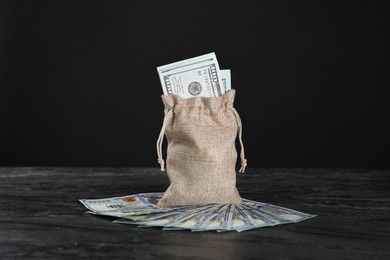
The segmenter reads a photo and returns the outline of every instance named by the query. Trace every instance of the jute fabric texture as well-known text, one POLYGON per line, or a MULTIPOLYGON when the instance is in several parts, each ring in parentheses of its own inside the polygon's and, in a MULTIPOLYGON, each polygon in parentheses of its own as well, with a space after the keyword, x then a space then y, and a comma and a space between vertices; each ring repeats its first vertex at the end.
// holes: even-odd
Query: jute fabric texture
MULTIPOLYGON (((167 150, 166 170, 170 181, 170 185, 157 205, 164 207, 184 205, 227 204, 237 204, 242 201, 236 186, 236 167, 237 154, 235 143, 238 132, 241 144, 241 121, 237 112, 233 107, 235 90, 231 90, 222 96, 210 98, 206 97, 198 97, 185 99, 175 95, 162 96, 165 109, 165 116, 157 146, 159 161, 162 170, 165 170, 165 163, 162 157, 162 143, 165 135, 168 141, 167 150)), ((246 165, 243 148, 241 154, 242 172, 246 165)))

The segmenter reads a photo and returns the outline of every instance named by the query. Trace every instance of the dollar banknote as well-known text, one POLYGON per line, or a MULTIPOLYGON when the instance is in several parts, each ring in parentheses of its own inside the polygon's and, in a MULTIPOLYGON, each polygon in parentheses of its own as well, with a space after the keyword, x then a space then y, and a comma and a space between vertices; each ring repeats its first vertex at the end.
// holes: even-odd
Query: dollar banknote
POLYGON ((231 73, 230 69, 221 69, 220 72, 222 82, 222 86, 224 90, 225 93, 230 90, 231 90, 231 73))
POLYGON ((231 88, 230 70, 220 70, 218 61, 214 52, 169 64, 157 67, 157 70, 163 90, 164 95, 169 95, 173 94, 178 95, 184 98, 199 97, 213 97, 220 96, 231 88))
POLYGON ((197 205, 169 207, 161 207, 157 206, 158 201, 162 198, 163 193, 144 193, 119 197, 96 199, 81 199, 80 202, 89 210, 87 213, 96 215, 100 215, 116 217, 115 223, 135 225, 138 227, 161 227, 165 230, 190 230, 194 232, 209 231, 213 230, 219 232, 236 231, 241 232, 252 229, 290 223, 296 223, 314 217, 314 215, 275 205, 251 200, 243 199, 241 203, 237 205, 233 204, 220 205, 216 204, 204 205, 197 205))
POLYGON ((161 198, 162 194, 151 193, 149 194, 138 194, 126 196, 110 198, 102 199, 83 199, 79 200, 88 210, 89 208, 91 214, 97 214, 109 216, 120 217, 130 215, 136 215, 149 214, 157 212, 167 211, 169 209, 163 209, 157 206, 157 201, 161 198))

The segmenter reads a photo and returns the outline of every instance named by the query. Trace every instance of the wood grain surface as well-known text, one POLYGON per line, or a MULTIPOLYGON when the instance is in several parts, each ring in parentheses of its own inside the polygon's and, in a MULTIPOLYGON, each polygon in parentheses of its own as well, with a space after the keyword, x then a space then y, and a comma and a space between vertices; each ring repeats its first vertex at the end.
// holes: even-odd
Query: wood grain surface
POLYGON ((74 259, 78 258, 103 259, 390 259, 390 171, 369 169, 248 169, 246 174, 238 174, 237 184, 241 197, 282 206, 317 215, 317 217, 298 223, 257 229, 240 233, 234 232, 219 233, 215 232, 163 231, 159 228, 140 228, 112 223, 113 219, 85 214, 86 208, 77 200, 83 198, 103 198, 145 192, 163 191, 169 186, 167 176, 156 168, 84 168, 0 167, 0 259, 74 259))

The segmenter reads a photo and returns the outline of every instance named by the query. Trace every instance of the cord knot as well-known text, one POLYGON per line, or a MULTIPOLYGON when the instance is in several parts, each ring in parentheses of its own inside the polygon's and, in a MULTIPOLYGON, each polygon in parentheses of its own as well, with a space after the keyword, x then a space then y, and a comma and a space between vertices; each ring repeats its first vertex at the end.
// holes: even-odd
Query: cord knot
POLYGON ((165 161, 164 160, 159 158, 158 161, 159 165, 160 163, 161 171, 163 171, 164 173, 165 169, 165 161))
POLYGON ((244 173, 245 171, 245 169, 247 165, 247 161, 244 157, 242 160, 241 158, 241 167, 239 171, 240 173, 244 173))

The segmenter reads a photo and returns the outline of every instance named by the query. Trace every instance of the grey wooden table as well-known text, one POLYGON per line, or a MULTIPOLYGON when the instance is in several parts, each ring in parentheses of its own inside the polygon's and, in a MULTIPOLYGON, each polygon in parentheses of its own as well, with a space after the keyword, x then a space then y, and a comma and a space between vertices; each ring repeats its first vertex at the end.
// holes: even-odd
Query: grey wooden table
POLYGON ((112 223, 112 219, 84 214, 86 210, 77 200, 81 198, 100 198, 125 195, 144 192, 164 191, 168 185, 168 178, 156 168, 39 168, 1 167, 0 172, 0 259, 74 259, 78 258, 103 259, 390 259, 390 170, 340 169, 248 169, 247 173, 238 175, 237 185, 242 197, 250 199, 274 204, 318 215, 317 217, 298 223, 257 229, 241 233, 233 232, 218 233, 214 232, 192 233, 188 231, 163 231, 159 228, 140 228, 112 223))

